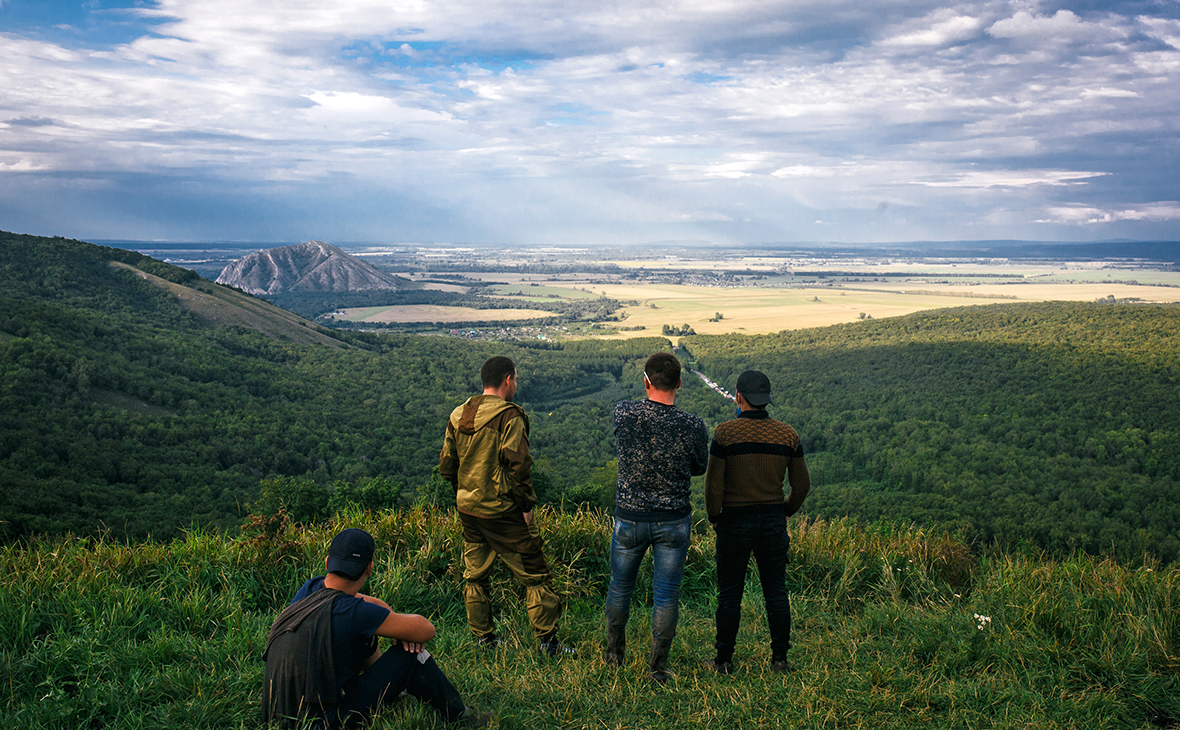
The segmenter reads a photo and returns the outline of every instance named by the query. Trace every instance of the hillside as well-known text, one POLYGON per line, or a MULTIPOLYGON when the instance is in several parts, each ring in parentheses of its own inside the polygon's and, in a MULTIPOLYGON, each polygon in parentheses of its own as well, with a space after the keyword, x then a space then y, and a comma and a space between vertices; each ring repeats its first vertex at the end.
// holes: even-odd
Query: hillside
POLYGON ((310 241, 299 245, 268 249, 252 253, 225 267, 217 279, 217 283, 235 287, 255 295, 271 295, 301 292, 347 292, 365 290, 394 290, 399 288, 399 281, 396 277, 386 274, 364 261, 322 241, 310 241))
MULTIPOLYGON (((322 557, 336 529, 360 525, 373 533, 380 548, 366 592, 388 601, 396 610, 426 614, 439 630, 428 648, 470 704, 497 712, 499 728, 582 730, 778 728, 867 729, 989 728, 1119 730, 1173 727, 1180 712, 1180 568, 1150 564, 1139 569, 1081 556, 1059 560, 994 553, 974 558, 966 542, 935 531, 792 518, 788 587, 792 595, 792 673, 787 677, 769 672, 766 625, 756 578, 749 575, 733 675, 720 676, 699 667, 711 652, 715 592, 712 530, 696 532, 688 555, 678 630, 669 663, 675 675, 667 688, 652 687, 645 674, 651 564, 642 569, 629 629, 627 662, 618 669, 602 663, 602 608, 611 520, 603 513, 539 511, 538 520, 557 589, 566 602, 561 637, 579 650, 577 658, 548 659, 535 650, 517 587, 502 565, 492 579, 502 645, 491 652, 476 646, 468 631, 461 596, 462 539, 454 511, 417 509, 345 515, 326 525, 285 526, 270 535, 255 528, 230 539, 198 531, 173 542, 130 546, 107 540, 53 538, 0 548, 0 713, 7 727, 36 730, 89 727, 133 730, 255 728, 263 667, 261 656, 269 624, 303 580, 322 571, 322 557)), ((374 730, 441 728, 430 709, 407 697, 375 720, 374 730)))
POLYGON ((684 339, 700 368, 729 388, 745 368, 760 368, 770 376, 776 390, 776 415, 799 426, 818 485, 807 505, 809 514, 962 526, 982 540, 1132 556, 1148 551, 1174 561, 1180 549, 1180 306, 1049 303, 968 307, 922 313, 901 318, 764 336, 693 337, 684 339))
MULTIPOLYGON (((437 458, 443 423, 450 409, 477 388, 479 364, 494 352, 491 346, 437 338, 357 336, 323 329, 273 306, 136 253, 68 240, 0 234, 0 359, 4 375, 0 405, 0 533, 8 538, 42 532, 92 534, 101 529, 132 538, 172 536, 188 525, 234 527, 240 522, 264 479, 302 476, 326 491, 332 483, 384 478, 398 497, 426 483, 437 458)), ((610 390, 653 342, 621 345, 605 343, 585 349, 508 348, 534 379, 521 390, 534 404, 554 406, 598 393, 608 400, 624 397, 636 388, 610 390)), ((533 437, 547 463, 561 464, 564 474, 574 480, 610 459, 609 444, 589 432, 549 443, 544 424, 533 437)))
MULTIPOLYGON (((522 385, 517 397, 530 412, 538 494, 548 505, 611 507, 614 481, 612 407, 620 399, 642 397, 640 366, 665 340, 481 343, 441 337, 381 336, 324 330, 258 300, 139 254, 72 241, 0 234, 0 482, 0 531, 6 539, 40 533, 94 534, 104 529, 119 537, 170 537, 189 525, 233 528, 252 509, 268 514, 284 506, 316 520, 349 503, 375 508, 446 501, 448 490, 431 476, 449 410, 478 389, 477 367, 489 354, 507 354, 518 362, 522 385)), ((1180 549, 1180 308, 1144 305, 1053 303, 978 306, 759 337, 684 337, 684 356, 728 389, 747 366, 764 369, 775 384, 774 414, 801 432, 815 486, 803 510, 808 516, 950 527, 982 547, 994 543, 1017 548, 1177 560, 1180 549)), ((677 403, 713 424, 732 417, 733 405, 694 378, 686 378, 677 403)))

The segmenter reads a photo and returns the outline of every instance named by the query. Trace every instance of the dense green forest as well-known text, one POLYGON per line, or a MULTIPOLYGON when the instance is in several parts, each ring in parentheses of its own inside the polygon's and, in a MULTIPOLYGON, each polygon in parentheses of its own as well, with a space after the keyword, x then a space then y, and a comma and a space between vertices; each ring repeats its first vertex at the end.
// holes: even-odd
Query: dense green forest
MULTIPOLYGON (((761 337, 701 336, 685 340, 699 366, 719 383, 732 385, 741 370, 752 367, 766 371, 775 386, 775 416, 797 425, 819 484, 806 504, 809 514, 962 526, 981 539, 1135 556, 1149 550, 1174 561, 1180 552, 1180 308, 1173 306, 1049 303, 975 306, 761 337)), ((689 405, 718 419, 727 415, 711 398, 689 405)))
MULTIPOLYGON (((539 495, 548 504, 609 506, 613 492, 611 409, 619 399, 642 397, 640 369, 645 356, 668 345, 667 339, 498 343, 327 330, 298 319, 287 331, 253 327, 248 316, 226 317, 223 310, 264 311, 269 305, 139 254, 63 239, 0 234, 0 531, 8 539, 38 533, 109 531, 116 536, 165 538, 190 525, 226 528, 239 524, 248 512, 288 506, 290 495, 302 494, 313 518, 347 502, 372 507, 447 500, 434 476, 445 416, 478 387, 477 367, 490 354, 507 354, 519 363, 522 401, 531 413, 539 495)), ((766 336, 690 336, 681 355, 729 389, 741 370, 754 366, 769 373, 777 393, 773 414, 801 432, 816 485, 804 508, 810 515, 947 525, 978 541, 1135 557, 1149 551, 1171 562, 1180 551, 1180 308, 1148 305, 1055 303, 975 306, 766 336)), ((714 424, 733 416, 733 404, 689 376, 677 403, 714 424)))
POLYGON ((101 526, 117 535, 166 537, 189 525, 236 526, 258 495, 260 480, 301 476, 327 489, 339 482, 350 484, 376 478, 397 482, 408 493, 429 483, 448 412, 478 388, 478 365, 491 354, 506 353, 520 364, 522 402, 546 411, 534 413, 533 446, 541 462, 539 482, 560 502, 560 487, 589 475, 612 457, 612 445, 598 423, 588 423, 585 401, 596 394, 607 400, 640 395, 637 363, 666 340, 506 347, 441 338, 325 332, 339 348, 299 345, 237 326, 216 326, 134 272, 108 265, 114 259, 180 282, 215 287, 188 272, 133 253, 68 240, 4 234, 0 242, 0 352, 4 378, 0 394, 0 527, 5 535, 70 531, 89 534, 101 526))

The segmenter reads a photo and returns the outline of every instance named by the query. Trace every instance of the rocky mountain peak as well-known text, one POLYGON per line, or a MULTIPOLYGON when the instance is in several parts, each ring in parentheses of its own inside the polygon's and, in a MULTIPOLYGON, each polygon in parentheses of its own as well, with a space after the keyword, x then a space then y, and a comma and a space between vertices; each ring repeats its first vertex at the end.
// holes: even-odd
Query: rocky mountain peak
POLYGON ((258 295, 268 295, 294 291, 323 292, 338 292, 379 289, 398 289, 398 278, 381 271, 364 261, 322 241, 313 240, 299 245, 267 249, 252 253, 225 267, 216 281, 258 295))

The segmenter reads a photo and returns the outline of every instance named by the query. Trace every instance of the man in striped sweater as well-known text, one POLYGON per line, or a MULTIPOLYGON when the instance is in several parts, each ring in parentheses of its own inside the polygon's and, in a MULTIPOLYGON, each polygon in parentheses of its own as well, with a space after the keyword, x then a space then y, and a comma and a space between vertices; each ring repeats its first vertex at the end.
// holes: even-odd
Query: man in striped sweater
POLYGON ((770 418, 765 407, 772 402, 770 380, 760 371, 748 370, 739 375, 737 389, 738 418, 719 424, 715 429, 706 472, 705 496, 708 515, 715 528, 718 595, 716 622, 715 659, 705 661, 705 667, 723 673, 731 673, 746 573, 751 552, 757 562, 771 636, 771 668, 785 674, 791 669, 786 657, 790 644, 790 604, 785 582, 785 567, 788 560, 789 538, 786 520, 800 508, 810 489, 810 480, 799 436, 791 426, 770 418), (784 493, 784 476, 790 485, 789 496, 784 493))

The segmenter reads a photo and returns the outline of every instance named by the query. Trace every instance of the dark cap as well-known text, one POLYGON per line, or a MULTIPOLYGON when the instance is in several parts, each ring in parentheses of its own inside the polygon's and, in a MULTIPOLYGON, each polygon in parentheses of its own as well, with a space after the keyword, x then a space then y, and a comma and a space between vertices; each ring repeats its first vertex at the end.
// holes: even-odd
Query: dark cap
POLYGON ((375 550, 375 542, 371 535, 363 530, 356 528, 349 528, 340 532, 334 537, 329 550, 327 565, 328 572, 338 572, 354 578, 359 577, 371 561, 375 550))
POLYGON ((753 370, 747 370, 739 375, 736 386, 737 392, 742 395, 750 405, 758 407, 772 403, 770 382, 766 375, 759 371, 753 370))

